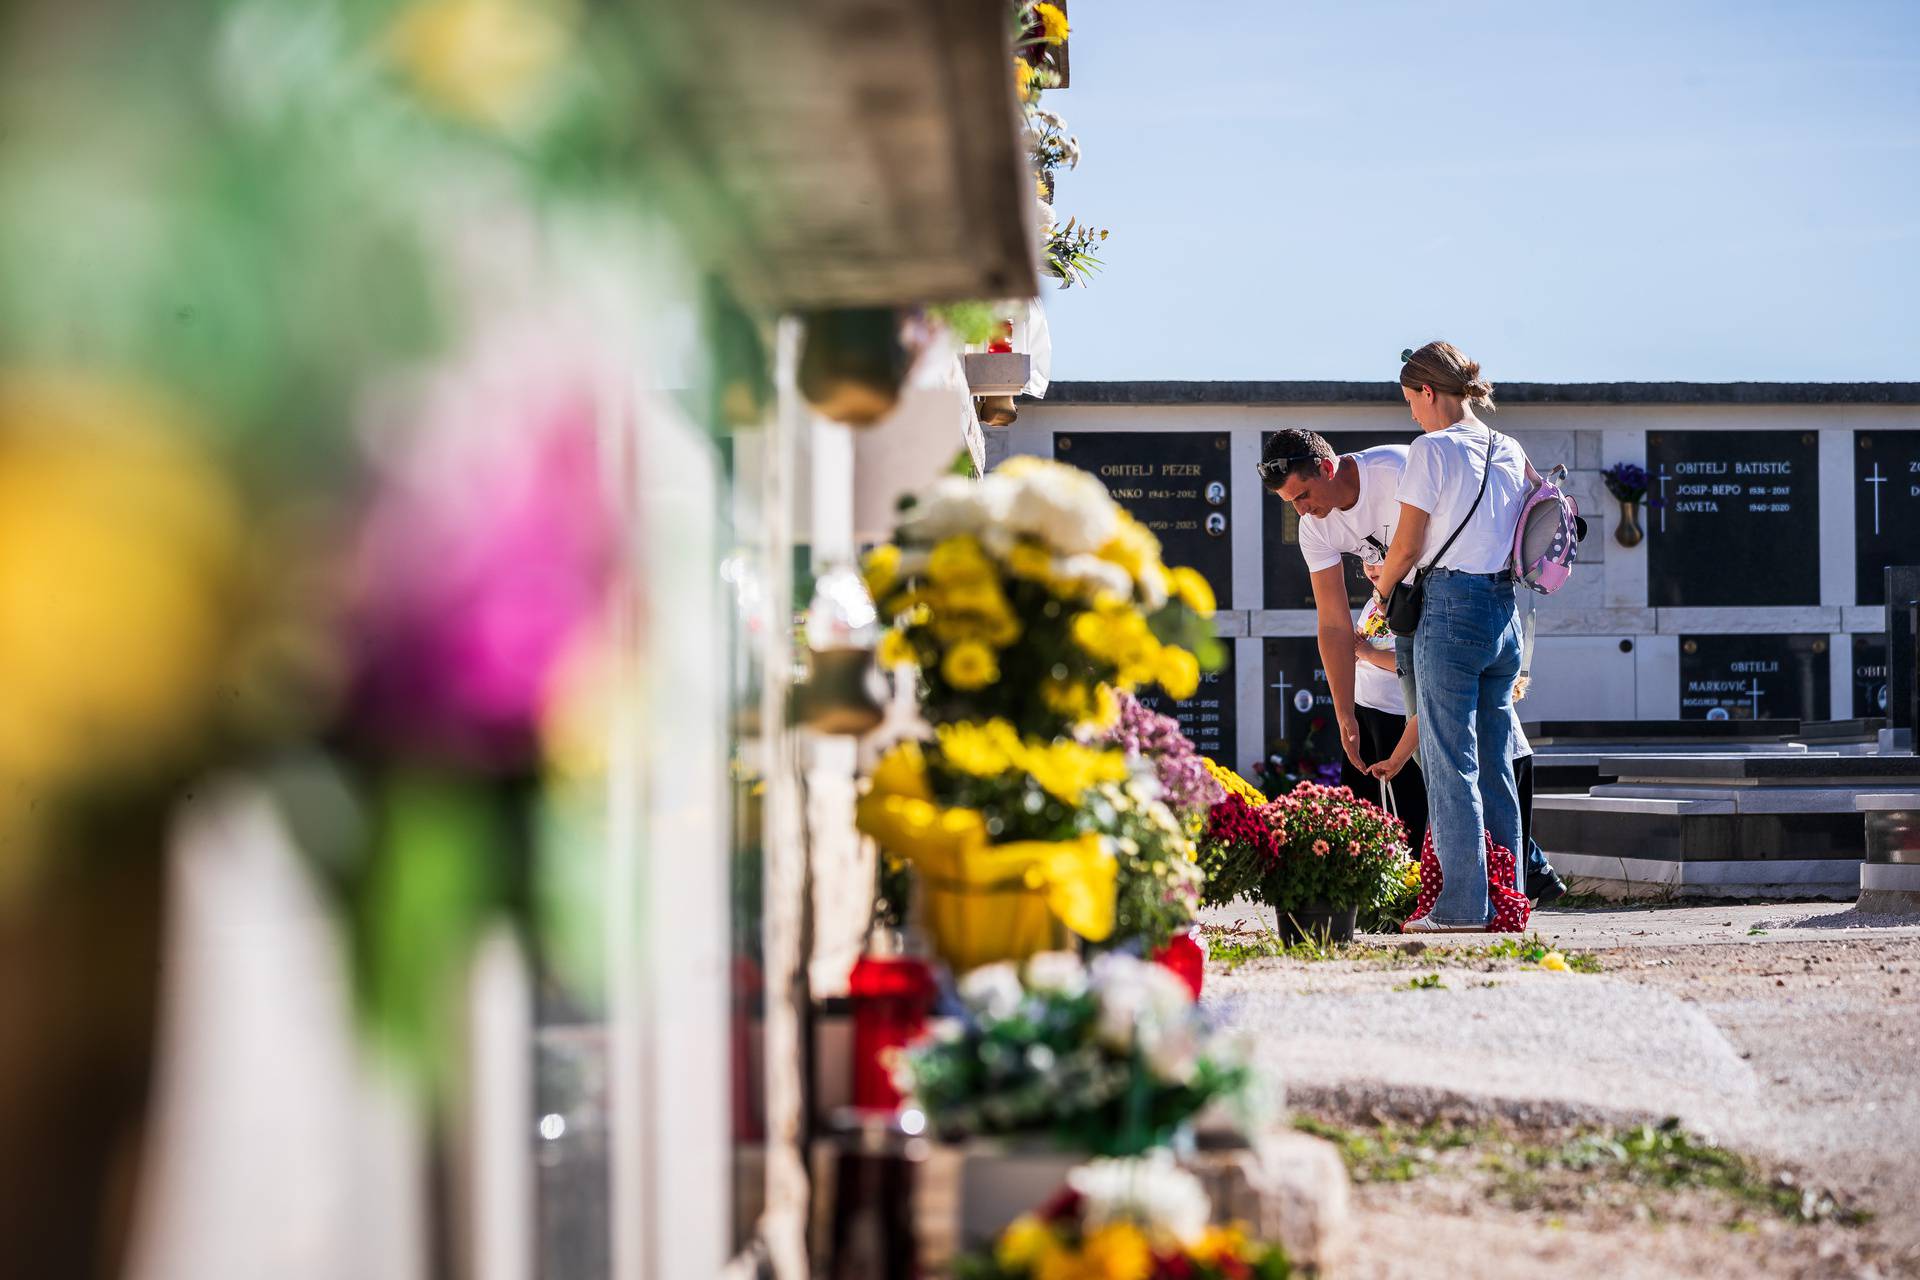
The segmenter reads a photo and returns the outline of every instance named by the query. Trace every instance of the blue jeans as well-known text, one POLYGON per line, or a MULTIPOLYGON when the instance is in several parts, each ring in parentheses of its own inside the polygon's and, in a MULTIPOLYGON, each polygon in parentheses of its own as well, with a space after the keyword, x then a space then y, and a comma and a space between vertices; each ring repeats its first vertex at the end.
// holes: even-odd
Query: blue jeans
POLYGON ((1511 761, 1513 742, 1512 687, 1522 662, 1522 630, 1511 577, 1472 575, 1441 569, 1425 576, 1425 603, 1414 646, 1421 757, 1429 798, 1429 828, 1445 882, 1430 915, 1435 924, 1484 927, 1492 916, 1483 832, 1523 857, 1518 791, 1511 761))

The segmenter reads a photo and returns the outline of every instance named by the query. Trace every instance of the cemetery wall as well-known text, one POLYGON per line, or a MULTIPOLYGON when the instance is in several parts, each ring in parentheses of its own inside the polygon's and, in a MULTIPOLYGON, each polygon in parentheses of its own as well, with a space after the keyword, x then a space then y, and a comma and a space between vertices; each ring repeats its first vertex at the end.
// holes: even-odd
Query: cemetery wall
MULTIPOLYGON (((1562 462, 1591 529, 1571 584, 1537 603, 1533 690, 1521 709, 1526 720, 1722 718, 1840 719, 1880 715, 1886 682, 1881 571, 1887 563, 1920 561, 1920 387, 1891 383, 1891 394, 1794 383, 1741 403, 1687 403, 1674 384, 1657 384, 1643 403, 1608 387, 1609 403, 1578 402, 1588 390, 1529 383, 1527 400, 1503 403, 1492 421, 1521 442, 1542 472, 1562 462), (1630 549, 1615 539, 1622 508, 1606 491, 1601 472, 1619 461, 1644 465, 1666 504, 1640 513, 1646 536, 1630 549)), ((1299 746, 1302 724, 1326 717, 1310 589, 1295 541, 1296 518, 1286 504, 1262 492, 1254 473, 1264 433, 1292 426, 1319 431, 1341 451, 1411 439, 1417 432, 1390 385, 1316 384, 1318 399, 1281 394, 1282 403, 1231 403, 1232 384, 1066 383, 989 440, 989 463, 1014 453, 1056 456, 1102 474, 1119 498, 1161 534, 1170 562, 1194 564, 1214 583, 1233 662, 1181 717, 1241 766, 1299 746), (1201 403, 1165 403, 1167 387, 1208 388, 1201 403)), ((1245 384, 1266 393, 1294 384, 1245 384)), ((1357 604, 1364 580, 1350 571, 1357 604)))

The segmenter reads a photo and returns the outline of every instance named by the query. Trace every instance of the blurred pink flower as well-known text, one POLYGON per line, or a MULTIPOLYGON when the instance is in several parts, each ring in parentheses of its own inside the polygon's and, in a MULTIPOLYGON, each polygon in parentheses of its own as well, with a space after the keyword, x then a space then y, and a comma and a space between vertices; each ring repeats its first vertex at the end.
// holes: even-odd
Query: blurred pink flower
POLYGON ((615 525, 603 496, 593 400, 584 390, 563 385, 542 396, 520 397, 511 431, 491 430, 439 408, 412 453, 387 470, 368 514, 358 549, 355 586, 356 724, 383 748, 469 768, 509 771, 530 768, 536 758, 538 719, 557 667, 570 645, 604 613, 615 557, 615 525), (464 440, 433 437, 444 430, 467 433, 464 440))

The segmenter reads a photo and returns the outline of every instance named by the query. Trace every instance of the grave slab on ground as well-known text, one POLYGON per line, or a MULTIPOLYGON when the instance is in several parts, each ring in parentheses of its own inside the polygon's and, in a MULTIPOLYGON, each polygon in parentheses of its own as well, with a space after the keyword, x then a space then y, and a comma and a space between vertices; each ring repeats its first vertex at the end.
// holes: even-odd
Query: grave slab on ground
POLYGON ((1534 801, 1534 833, 1559 870, 1576 885, 1620 896, 1857 898, 1866 851, 1866 824, 1855 800, 1863 792, 1920 790, 1920 758, 1806 750, 1789 754, 1688 754, 1602 756, 1596 766, 1604 780, 1585 794, 1539 794, 1534 801))

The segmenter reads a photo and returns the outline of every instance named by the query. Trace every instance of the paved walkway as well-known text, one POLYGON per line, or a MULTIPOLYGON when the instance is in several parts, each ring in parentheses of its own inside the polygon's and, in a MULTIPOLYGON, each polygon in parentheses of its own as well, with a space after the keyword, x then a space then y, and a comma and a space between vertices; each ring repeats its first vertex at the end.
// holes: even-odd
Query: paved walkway
MULTIPOLYGON (((1485 957, 1486 936, 1423 938, 1429 949, 1384 960, 1311 962, 1265 959, 1209 972, 1208 1001, 1255 1041, 1260 1061, 1299 1098, 1337 1096, 1346 1105, 1394 1112, 1442 1101, 1525 1120, 1670 1114, 1736 1145, 1798 1163, 1903 1219, 1887 1228, 1906 1246, 1920 1248, 1920 1159, 1920 1088, 1920 920, 1861 917, 1845 904, 1776 902, 1747 906, 1626 907, 1538 913, 1538 932, 1565 950, 1595 952, 1600 974, 1554 973, 1485 957), (1431 973, 1440 986, 1411 986, 1431 973)), ((1254 911, 1221 911, 1215 920, 1255 922, 1254 911)), ((1415 940, 1383 937, 1366 940, 1389 947, 1415 940)))

